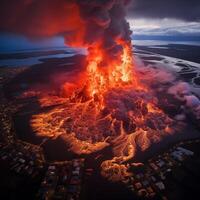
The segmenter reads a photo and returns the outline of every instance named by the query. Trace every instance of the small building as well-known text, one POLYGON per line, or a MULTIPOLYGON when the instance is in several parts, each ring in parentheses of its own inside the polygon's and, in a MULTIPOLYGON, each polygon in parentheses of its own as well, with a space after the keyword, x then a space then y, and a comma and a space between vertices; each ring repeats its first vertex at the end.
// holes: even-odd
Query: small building
POLYGON ((164 190, 165 188, 165 186, 163 182, 158 182, 155 184, 159 190, 164 190))

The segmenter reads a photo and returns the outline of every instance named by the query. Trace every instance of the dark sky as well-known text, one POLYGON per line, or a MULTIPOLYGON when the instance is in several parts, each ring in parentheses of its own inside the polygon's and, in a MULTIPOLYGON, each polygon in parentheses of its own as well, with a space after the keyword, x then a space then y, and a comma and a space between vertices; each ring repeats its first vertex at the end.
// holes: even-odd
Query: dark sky
POLYGON ((187 21, 200 21, 200 0, 133 0, 132 6, 131 7, 129 11, 129 16, 131 16, 135 18, 172 18, 179 19, 187 21))

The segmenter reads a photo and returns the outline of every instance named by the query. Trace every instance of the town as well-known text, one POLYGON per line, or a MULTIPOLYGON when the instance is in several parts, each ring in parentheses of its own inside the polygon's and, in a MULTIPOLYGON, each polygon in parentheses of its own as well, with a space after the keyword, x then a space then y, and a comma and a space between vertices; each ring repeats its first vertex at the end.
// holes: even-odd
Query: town
POLYGON ((200 178, 199 166, 200 168, 200 152, 198 148, 200 144, 200 140, 196 138, 196 140, 181 142, 175 145, 162 154, 160 154, 150 159, 145 163, 138 169, 133 167, 133 176, 123 181, 130 190, 142 197, 153 199, 160 199, 164 200, 171 199, 182 199, 182 195, 181 188, 187 189, 188 193, 187 196, 192 191, 197 193, 200 185, 199 176, 200 178))

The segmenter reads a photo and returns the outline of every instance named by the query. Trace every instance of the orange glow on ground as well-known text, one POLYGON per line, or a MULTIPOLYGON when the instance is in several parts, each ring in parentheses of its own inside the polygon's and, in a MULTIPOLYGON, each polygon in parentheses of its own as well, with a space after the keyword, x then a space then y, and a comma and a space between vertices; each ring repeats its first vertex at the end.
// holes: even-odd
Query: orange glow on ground
MULTIPOLYGON (((152 95, 148 88, 141 84, 134 69, 131 44, 124 41, 117 40, 118 44, 122 45, 123 49, 116 54, 112 59, 101 46, 101 42, 98 42, 94 45, 90 47, 88 51, 86 73, 80 81, 82 86, 70 83, 66 83, 62 87, 66 96, 57 107, 50 111, 32 116, 31 125, 36 134, 43 137, 47 137, 54 139, 61 135, 64 136, 68 150, 78 155, 85 155, 102 150, 106 147, 111 147, 114 155, 110 160, 104 161, 101 165, 101 172, 103 176, 112 181, 120 181, 129 176, 128 167, 125 163, 134 157, 138 149, 145 152, 153 143, 157 143, 166 135, 173 133, 173 129, 174 121, 167 116, 164 112, 157 107, 156 100, 152 95)), ((41 106, 51 105, 51 98, 41 98, 41 106)))

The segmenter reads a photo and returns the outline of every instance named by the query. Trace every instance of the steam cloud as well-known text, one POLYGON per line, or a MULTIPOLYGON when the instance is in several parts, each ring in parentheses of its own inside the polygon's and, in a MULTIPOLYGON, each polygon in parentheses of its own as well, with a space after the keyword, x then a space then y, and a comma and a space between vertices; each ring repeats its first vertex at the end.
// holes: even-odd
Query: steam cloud
POLYGON ((192 93, 190 86, 190 85, 184 82, 178 82, 178 83, 170 88, 169 87, 168 93, 173 95, 178 99, 183 102, 185 112, 188 112, 193 115, 196 120, 198 120, 197 121, 199 125, 200 119, 200 101, 198 97, 193 94, 192 93))
POLYGON ((129 28, 129 24, 125 21, 126 8, 130 0, 57 0, 59 1, 51 0, 2 0, 0 8, 0 31, 12 32, 22 34, 33 38, 59 35, 63 35, 67 44, 72 46, 90 47, 95 43, 101 41, 99 45, 105 50, 105 55, 118 55, 122 48, 119 44, 116 44, 116 40, 130 41, 130 36, 131 32, 129 28))

